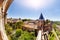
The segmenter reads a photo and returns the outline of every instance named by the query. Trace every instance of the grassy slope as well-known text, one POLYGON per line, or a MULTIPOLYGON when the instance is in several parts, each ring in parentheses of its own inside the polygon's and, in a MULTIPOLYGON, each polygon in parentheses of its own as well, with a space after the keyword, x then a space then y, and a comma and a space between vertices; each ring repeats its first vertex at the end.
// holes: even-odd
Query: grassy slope
POLYGON ((59 40, 59 36, 58 38, 59 35, 57 34, 60 34, 56 27, 56 23, 54 23, 53 26, 52 34, 49 34, 49 40, 59 40), (51 36, 50 37, 50 35, 51 35, 51 36))

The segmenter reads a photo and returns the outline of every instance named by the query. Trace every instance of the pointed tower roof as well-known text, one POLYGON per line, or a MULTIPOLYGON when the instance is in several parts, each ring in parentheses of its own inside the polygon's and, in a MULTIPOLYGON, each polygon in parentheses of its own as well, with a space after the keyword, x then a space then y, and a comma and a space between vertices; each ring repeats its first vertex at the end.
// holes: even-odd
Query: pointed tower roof
POLYGON ((41 16, 40 14, 39 20, 44 20, 43 14, 41 12, 41 16))

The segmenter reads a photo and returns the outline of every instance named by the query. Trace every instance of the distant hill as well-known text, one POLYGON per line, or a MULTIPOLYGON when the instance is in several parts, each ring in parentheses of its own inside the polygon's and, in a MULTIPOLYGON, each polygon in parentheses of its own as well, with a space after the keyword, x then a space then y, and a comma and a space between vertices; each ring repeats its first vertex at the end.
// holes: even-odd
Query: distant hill
POLYGON ((54 21, 55 24, 60 25, 60 21, 54 21))

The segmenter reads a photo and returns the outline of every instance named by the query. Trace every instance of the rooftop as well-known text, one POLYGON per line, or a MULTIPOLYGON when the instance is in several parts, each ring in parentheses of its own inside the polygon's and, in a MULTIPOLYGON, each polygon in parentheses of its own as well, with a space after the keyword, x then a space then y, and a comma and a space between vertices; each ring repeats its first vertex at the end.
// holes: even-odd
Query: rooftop
POLYGON ((44 20, 43 14, 41 12, 41 16, 40 14, 39 20, 44 20))

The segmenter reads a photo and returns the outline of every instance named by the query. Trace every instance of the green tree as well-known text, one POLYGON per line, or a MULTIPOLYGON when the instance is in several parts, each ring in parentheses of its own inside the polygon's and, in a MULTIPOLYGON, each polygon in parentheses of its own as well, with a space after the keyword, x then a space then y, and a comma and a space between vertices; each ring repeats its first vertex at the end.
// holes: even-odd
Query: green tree
POLYGON ((16 22, 15 26, 17 30, 18 29, 22 28, 23 24, 24 25, 23 21, 19 21, 20 22, 16 22))
POLYGON ((32 19, 23 19, 22 21, 24 22, 25 21, 30 21, 32 19))
POLYGON ((25 31, 24 32, 18 39, 19 40, 34 40, 34 35, 31 35, 34 33, 30 34, 29 32, 25 31))
POLYGON ((8 23, 7 25, 6 23, 5 28, 7 35, 11 34, 13 29, 12 28, 8 23))
POLYGON ((56 25, 55 22, 52 26, 56 32, 56 25))
POLYGON ((19 36, 21 36, 22 33, 23 35, 23 31, 21 29, 17 29, 14 34, 11 35, 11 39, 14 40, 18 40, 19 36))
POLYGON ((18 37, 21 36, 22 33, 23 35, 23 31, 21 29, 17 29, 15 34, 17 38, 18 37))

